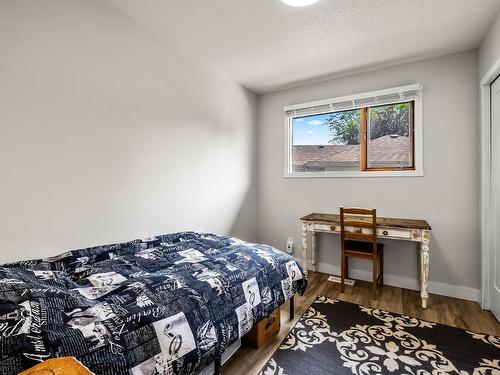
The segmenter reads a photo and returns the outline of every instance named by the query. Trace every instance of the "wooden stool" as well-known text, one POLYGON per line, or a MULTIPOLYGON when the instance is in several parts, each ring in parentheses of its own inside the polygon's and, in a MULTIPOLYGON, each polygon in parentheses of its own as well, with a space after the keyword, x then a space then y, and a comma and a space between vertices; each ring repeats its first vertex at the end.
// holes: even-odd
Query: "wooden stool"
POLYGON ((49 359, 31 368, 20 373, 19 375, 95 375, 85 367, 77 360, 73 357, 62 357, 60 358, 55 358, 49 359))

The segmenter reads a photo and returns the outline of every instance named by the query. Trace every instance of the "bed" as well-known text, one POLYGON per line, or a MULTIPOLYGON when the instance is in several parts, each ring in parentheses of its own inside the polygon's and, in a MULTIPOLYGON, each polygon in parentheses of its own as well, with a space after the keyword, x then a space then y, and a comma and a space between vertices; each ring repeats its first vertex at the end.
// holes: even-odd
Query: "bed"
POLYGON ((49 258, 5 264, 0 267, 0 374, 15 374, 44 360, 54 357, 74 356, 92 371, 99 375, 116 374, 184 374, 199 373, 215 362, 230 348, 234 348, 245 333, 296 293, 303 293, 308 283, 300 264, 284 252, 262 244, 247 243, 235 238, 203 233, 183 232, 116 244, 71 251, 49 258))

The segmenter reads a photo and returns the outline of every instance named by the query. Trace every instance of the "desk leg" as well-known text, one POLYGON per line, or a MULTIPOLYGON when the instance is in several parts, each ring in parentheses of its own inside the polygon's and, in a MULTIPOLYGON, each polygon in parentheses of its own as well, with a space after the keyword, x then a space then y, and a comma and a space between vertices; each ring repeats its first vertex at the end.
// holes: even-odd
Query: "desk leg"
POLYGON ((428 293, 427 291, 429 275, 429 251, 430 231, 424 230, 422 232, 422 241, 420 247, 420 272, 421 292, 422 308, 426 309, 427 305, 428 293))
POLYGON ((316 272, 317 258, 317 236, 316 232, 313 231, 311 234, 312 236, 311 250, 312 254, 312 269, 315 273, 316 272))
POLYGON ((306 223, 302 223, 302 254, 303 268, 305 273, 307 274, 307 248, 308 242, 307 233, 307 227, 306 223))

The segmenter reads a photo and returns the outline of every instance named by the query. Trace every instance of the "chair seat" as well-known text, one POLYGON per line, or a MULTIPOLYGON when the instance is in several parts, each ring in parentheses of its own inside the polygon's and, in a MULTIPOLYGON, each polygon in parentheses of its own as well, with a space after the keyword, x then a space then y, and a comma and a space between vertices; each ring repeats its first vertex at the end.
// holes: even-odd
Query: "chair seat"
MULTIPOLYGON (((351 240, 346 240, 344 243, 344 248, 345 252, 350 253, 354 255, 356 254, 365 255, 372 254, 372 243, 370 242, 355 241, 351 240)), ((377 253, 378 253, 382 250, 384 245, 380 243, 377 243, 377 253)), ((350 254, 345 254, 348 255, 350 254)))

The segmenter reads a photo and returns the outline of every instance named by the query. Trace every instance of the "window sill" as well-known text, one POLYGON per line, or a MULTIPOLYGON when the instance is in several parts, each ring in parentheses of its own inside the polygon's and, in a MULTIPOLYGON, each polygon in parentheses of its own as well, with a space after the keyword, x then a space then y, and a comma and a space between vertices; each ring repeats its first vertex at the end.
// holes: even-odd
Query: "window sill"
POLYGON ((362 178, 385 177, 420 177, 424 176, 424 171, 420 169, 415 170, 406 170, 384 171, 350 171, 328 172, 285 172, 284 178, 362 178))

